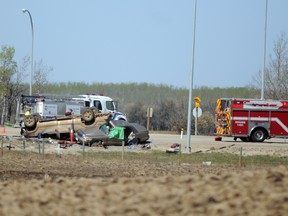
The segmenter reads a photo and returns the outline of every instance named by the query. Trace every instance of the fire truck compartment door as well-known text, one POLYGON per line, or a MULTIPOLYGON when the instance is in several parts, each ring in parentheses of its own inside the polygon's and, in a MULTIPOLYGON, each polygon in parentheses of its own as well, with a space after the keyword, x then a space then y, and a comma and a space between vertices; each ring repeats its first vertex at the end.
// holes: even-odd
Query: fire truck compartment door
POLYGON ((247 135, 249 134, 248 113, 249 112, 241 111, 235 111, 233 112, 232 125, 232 134, 235 135, 243 135, 241 136, 247 135))

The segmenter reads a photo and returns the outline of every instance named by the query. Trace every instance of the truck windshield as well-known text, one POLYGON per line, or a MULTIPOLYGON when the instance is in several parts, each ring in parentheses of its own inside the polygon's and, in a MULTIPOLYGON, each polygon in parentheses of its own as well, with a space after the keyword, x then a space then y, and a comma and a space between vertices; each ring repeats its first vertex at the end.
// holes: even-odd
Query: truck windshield
POLYGON ((106 106, 108 110, 115 111, 115 106, 113 101, 106 101, 106 106))
POLYGON ((220 110, 223 111, 227 108, 230 108, 230 101, 228 100, 221 100, 221 106, 220 110))

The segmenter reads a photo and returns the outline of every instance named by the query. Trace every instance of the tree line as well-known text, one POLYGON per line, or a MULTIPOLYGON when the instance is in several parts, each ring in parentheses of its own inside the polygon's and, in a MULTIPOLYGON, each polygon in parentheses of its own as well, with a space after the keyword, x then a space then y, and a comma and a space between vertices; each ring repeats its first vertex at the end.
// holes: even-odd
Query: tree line
MULTIPOLYGON (((158 85, 146 83, 99 83, 71 82, 49 83, 48 75, 53 68, 45 66, 42 60, 34 64, 33 85, 33 91, 38 95, 61 95, 66 96, 90 93, 103 94, 111 97, 117 102, 118 110, 126 114, 129 121, 138 123, 144 126, 147 126, 147 108, 153 108, 153 114, 150 120, 150 130, 176 131, 180 131, 183 127, 186 131, 187 124, 188 102, 188 89, 171 86, 162 84, 158 85)), ((7 46, 2 46, 0 53, 0 98, 1 124, 15 121, 16 105, 16 101, 22 93, 28 95, 29 85, 23 82, 25 76, 27 76, 27 68, 31 63, 29 57, 24 57, 20 63, 16 63, 14 59, 15 48, 7 46)), ((193 97, 201 97, 201 102, 202 115, 198 120, 198 133, 203 135, 208 134, 213 134, 214 128, 214 112, 216 100, 220 98, 260 98, 261 86, 261 70, 253 78, 253 83, 244 87, 214 88, 204 86, 193 89, 193 97)), ((288 56, 287 37, 283 33, 275 43, 274 48, 274 52, 270 56, 269 64, 265 69, 265 98, 288 100, 288 56)), ((192 121, 192 132, 195 128, 193 116, 192 121)))

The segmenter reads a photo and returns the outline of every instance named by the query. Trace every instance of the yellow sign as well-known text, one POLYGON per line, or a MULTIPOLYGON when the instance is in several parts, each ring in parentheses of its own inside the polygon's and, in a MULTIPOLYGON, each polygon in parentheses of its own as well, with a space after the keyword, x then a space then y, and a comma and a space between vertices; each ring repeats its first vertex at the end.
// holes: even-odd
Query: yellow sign
POLYGON ((198 97, 194 97, 195 105, 195 107, 200 107, 200 105, 201 99, 198 97))
POLYGON ((200 103, 201 101, 202 100, 198 97, 194 97, 195 102, 196 102, 200 103))

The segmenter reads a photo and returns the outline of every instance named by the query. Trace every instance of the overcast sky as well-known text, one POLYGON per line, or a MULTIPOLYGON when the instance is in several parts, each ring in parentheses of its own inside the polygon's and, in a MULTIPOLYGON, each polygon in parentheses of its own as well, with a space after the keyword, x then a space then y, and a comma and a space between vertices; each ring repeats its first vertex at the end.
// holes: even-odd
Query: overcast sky
MULTIPOLYGON (((0 45, 12 46, 16 49, 15 59, 19 65, 24 56, 30 56, 32 39, 30 20, 27 13, 22 13, 22 8, 28 9, 32 15, 34 28, 34 61, 42 60, 44 64, 54 69, 48 76, 50 82, 78 82, 128 83, 133 82, 171 85, 177 87, 189 88, 192 61, 194 10, 194 0, 84 0, 80 1, 72 0, 67 1, 51 0, 0 0, 1 9, 0 18, 0 45)), ((194 78, 194 87, 204 86, 213 87, 242 87, 250 84, 256 73, 263 68, 265 6, 265 0, 198 0, 197 13, 194 78)), ((288 35, 288 0, 268 1, 267 32, 267 65, 275 42, 283 32, 288 35)), ((30 67, 27 72, 29 76, 30 67)))

